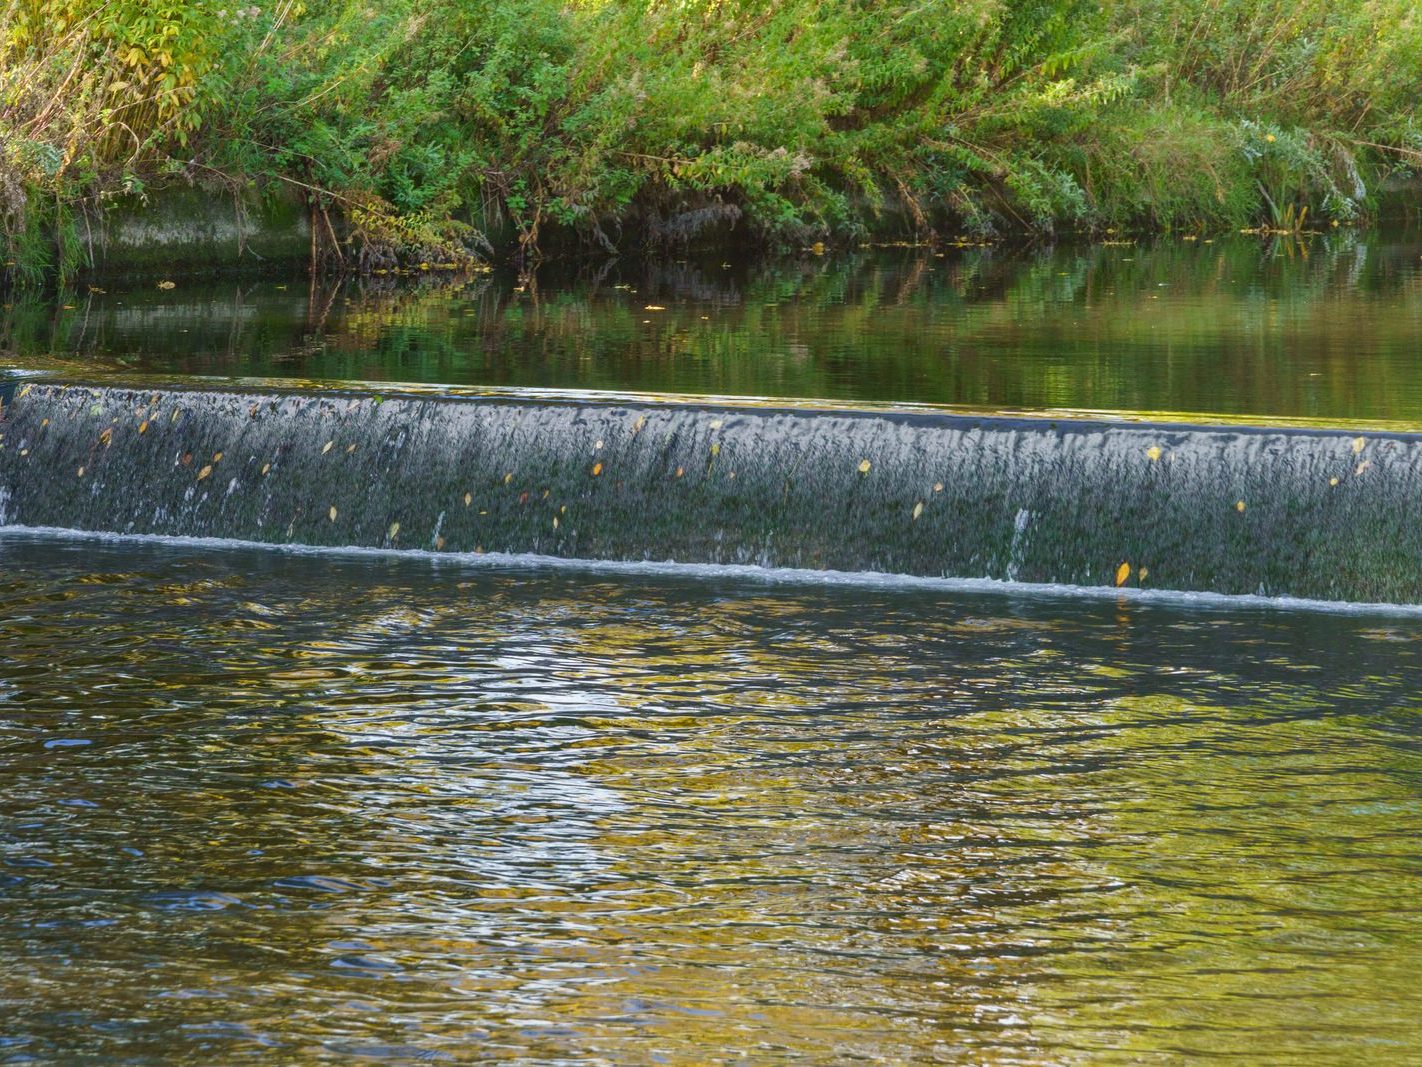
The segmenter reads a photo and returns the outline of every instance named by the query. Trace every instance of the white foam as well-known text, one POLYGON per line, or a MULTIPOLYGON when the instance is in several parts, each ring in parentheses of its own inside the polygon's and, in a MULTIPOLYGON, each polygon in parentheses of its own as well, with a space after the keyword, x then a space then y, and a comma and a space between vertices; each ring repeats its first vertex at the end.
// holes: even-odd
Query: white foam
POLYGON ((440 567, 568 571, 605 575, 646 576, 716 581, 729 579, 751 583, 796 586, 820 586, 978 594, 1039 599, 1083 599, 1188 609, 1298 611, 1353 615, 1384 615, 1422 618, 1422 605, 1324 600, 1279 596, 1006 581, 997 579, 920 576, 867 571, 859 572, 763 567, 757 565, 579 559, 527 553, 464 553, 409 549, 281 544, 235 539, 89 531, 64 528, 0 525, 0 539, 89 541, 119 545, 136 544, 223 551, 258 550, 296 556, 416 560, 440 567))

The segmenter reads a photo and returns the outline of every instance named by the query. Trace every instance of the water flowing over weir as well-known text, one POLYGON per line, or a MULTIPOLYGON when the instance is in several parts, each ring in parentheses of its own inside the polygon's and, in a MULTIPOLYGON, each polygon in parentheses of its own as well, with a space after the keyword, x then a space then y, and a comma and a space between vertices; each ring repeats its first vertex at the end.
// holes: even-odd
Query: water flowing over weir
POLYGON ((653 560, 1160 589, 1410 604, 1422 602, 1422 436, 1409 433, 991 416, 920 410, 848 410, 593 396, 377 394, 355 389, 307 391, 233 385, 209 388, 9 381, 0 386, 0 525, 254 541, 281 545, 352 546, 458 553, 496 552, 621 561, 653 560))

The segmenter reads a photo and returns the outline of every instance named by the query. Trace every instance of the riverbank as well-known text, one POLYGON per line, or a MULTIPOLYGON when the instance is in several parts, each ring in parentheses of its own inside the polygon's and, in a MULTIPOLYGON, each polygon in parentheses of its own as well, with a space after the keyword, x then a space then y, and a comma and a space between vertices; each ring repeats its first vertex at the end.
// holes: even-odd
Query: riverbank
MULTIPOLYGON (((44 0, 0 12, 0 219, 7 273, 22 277, 70 276, 96 262, 95 236, 195 185, 234 202, 247 219, 286 203, 296 215, 282 239, 323 269, 366 273, 420 263, 529 262, 562 252, 664 250, 731 241, 741 248, 799 248, 877 240, 971 240, 1070 233, 1216 232, 1249 226, 1297 231, 1376 218, 1381 192, 1422 163, 1422 122, 1415 92, 1422 28, 1406 0, 1280 3, 1209 0, 989 2, 852 4, 847 0, 681 4, 547 0, 398 0, 373 11, 344 0, 242 7, 44 0)), ((242 219, 220 238, 246 253, 242 219)))

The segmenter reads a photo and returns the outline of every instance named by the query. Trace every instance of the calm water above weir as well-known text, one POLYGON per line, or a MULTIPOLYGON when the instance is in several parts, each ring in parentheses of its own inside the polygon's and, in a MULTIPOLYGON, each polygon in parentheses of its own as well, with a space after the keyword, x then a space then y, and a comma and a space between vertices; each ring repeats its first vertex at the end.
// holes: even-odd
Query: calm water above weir
POLYGON ((627 262, 544 269, 526 285, 500 275, 453 285, 376 279, 372 284, 312 285, 303 277, 198 282, 180 277, 172 290, 157 289, 157 279, 101 280, 53 299, 16 297, 0 318, 0 366, 657 391, 1018 406, 1169 411, 1422 422, 1422 232, 1392 230, 1270 241, 1244 236, 1046 250, 884 250, 747 267, 713 259, 643 265, 627 262))
POLYGON ((471 567, 375 557, 350 559, 46 540, 11 533, 0 540, 0 1007, 0 1061, 202 1062, 352 1058, 706 1063, 733 1047, 760 1061, 1049 1062, 1222 1053, 1240 1062, 1414 1061, 1422 1056, 1422 645, 1415 617, 1150 607, 1136 603, 471 567))

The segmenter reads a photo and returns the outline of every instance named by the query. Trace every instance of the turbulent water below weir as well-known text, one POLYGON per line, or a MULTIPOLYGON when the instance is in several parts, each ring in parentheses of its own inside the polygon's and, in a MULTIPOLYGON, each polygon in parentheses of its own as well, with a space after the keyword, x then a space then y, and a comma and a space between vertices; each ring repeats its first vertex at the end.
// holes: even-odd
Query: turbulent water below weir
POLYGON ((0 1061, 174 1063, 388 1059, 710 1063, 737 1049, 758 1062, 1151 1062, 1219 1054, 1240 1062, 1413 1062, 1422 1057, 1422 640, 1412 619, 855 588, 769 587, 704 577, 595 577, 394 557, 364 560, 50 540, 9 533, 0 550, 0 1061))

